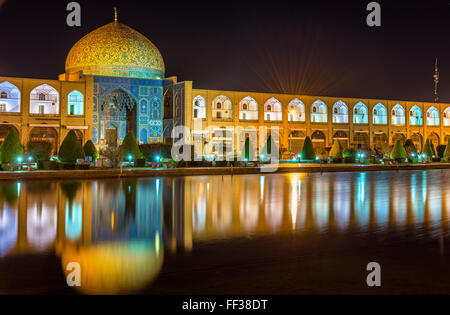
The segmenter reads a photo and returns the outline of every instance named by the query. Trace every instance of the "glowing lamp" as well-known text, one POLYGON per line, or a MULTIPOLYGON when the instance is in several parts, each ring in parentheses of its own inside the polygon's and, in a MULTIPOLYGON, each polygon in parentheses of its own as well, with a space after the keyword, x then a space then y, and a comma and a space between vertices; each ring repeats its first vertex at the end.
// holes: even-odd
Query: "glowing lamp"
POLYGON ((33 157, 31 155, 29 158, 28 156, 28 161, 31 162, 33 161, 33 157))
POLYGON ((158 161, 158 163, 161 159, 161 158, 158 154, 156 157, 156 161, 158 161))
POLYGON ((17 159, 18 163, 22 163, 23 159, 22 157, 18 157, 17 159))
POLYGON ((128 155, 128 159, 131 163, 131 161, 133 157, 132 155, 128 155))
POLYGON ((320 158, 318 157, 316 157, 317 162, 320 158))

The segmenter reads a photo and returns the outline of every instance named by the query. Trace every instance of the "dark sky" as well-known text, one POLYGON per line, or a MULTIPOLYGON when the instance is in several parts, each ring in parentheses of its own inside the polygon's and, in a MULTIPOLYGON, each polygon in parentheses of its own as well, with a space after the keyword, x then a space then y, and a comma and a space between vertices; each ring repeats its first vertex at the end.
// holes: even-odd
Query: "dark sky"
POLYGON ((440 91, 441 101, 450 103, 450 1, 379 1, 382 9, 382 27, 372 29, 366 25, 366 5, 371 1, 273 0, 269 2, 248 0, 208 1, 152 1, 148 0, 104 1, 98 0, 78 1, 82 7, 82 27, 71 28, 66 25, 66 0, 44 1, 0 0, 3 4, 0 8, 0 75, 57 79, 57 75, 64 72, 65 57, 74 43, 87 33, 113 20, 113 7, 118 6, 119 21, 134 28, 148 37, 160 50, 165 60, 167 76, 177 75, 180 80, 193 80, 195 88, 288 93, 333 96, 382 98, 429 101, 433 99, 433 70, 435 57, 439 58, 441 78, 440 91))

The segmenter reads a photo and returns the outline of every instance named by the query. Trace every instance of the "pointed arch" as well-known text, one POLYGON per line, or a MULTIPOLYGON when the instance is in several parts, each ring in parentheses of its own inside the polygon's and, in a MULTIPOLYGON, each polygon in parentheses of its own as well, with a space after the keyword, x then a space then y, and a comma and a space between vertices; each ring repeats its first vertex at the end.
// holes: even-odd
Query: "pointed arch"
POLYGON ((212 107, 213 105, 212 111, 213 119, 221 119, 225 120, 232 119, 233 115, 232 101, 227 96, 223 95, 219 95, 213 100, 212 107))
POLYGON ((77 90, 75 90, 68 94, 68 114, 69 116, 73 115, 77 115, 79 116, 84 115, 84 95, 80 92, 77 90))
POLYGON ((347 105, 342 101, 340 100, 334 104, 333 107, 333 123, 348 123, 348 109, 347 105))
POLYGON ((193 118, 195 119, 197 118, 202 119, 206 119, 206 100, 201 95, 197 95, 193 100, 193 118))
POLYGON ((410 125, 423 125, 423 115, 422 111, 420 107, 416 105, 414 105, 410 110, 409 114, 410 125))
POLYGON ((368 124, 368 117, 369 119, 368 109, 366 105, 363 102, 359 102, 354 106, 353 111, 353 123, 356 124, 368 124))
POLYGON ((264 120, 267 121, 281 121, 282 119, 282 105, 279 100, 275 99, 277 98, 272 97, 265 102, 264 107, 264 120))
POLYGON ((387 112, 386 108, 383 103, 379 103, 375 105, 373 109, 373 124, 380 125, 387 124, 387 112))
POLYGON ((400 104, 396 104, 393 108, 391 112, 391 124, 394 125, 404 125, 405 123, 405 112, 404 108, 400 104))
POLYGON ((447 107, 444 111, 443 115, 444 117, 443 122, 445 127, 446 126, 450 126, 450 107, 447 107))
POLYGON ((247 96, 241 100, 239 104, 239 119, 244 121, 247 120, 258 120, 258 104, 255 99, 250 96, 247 96))
POLYGON ((288 108, 288 121, 291 122, 305 122, 305 106, 303 102, 297 98, 295 98, 289 103, 288 108))
POLYGON ((327 121, 327 106, 324 102, 320 100, 316 100, 311 106, 311 122, 314 123, 326 123, 327 121))
POLYGON ((440 125, 440 121, 439 112, 436 107, 432 106, 427 110, 427 126, 438 126, 440 125))
POLYGON ((58 91, 54 88, 47 84, 43 84, 31 90, 30 97, 30 114, 41 114, 39 115, 48 114, 55 114, 53 115, 59 114, 59 95, 58 91))
POLYGON ((15 113, 20 112, 20 108, 21 96, 20 90, 14 85, 7 81, 3 81, 5 82, 0 83, 0 112, 15 113))

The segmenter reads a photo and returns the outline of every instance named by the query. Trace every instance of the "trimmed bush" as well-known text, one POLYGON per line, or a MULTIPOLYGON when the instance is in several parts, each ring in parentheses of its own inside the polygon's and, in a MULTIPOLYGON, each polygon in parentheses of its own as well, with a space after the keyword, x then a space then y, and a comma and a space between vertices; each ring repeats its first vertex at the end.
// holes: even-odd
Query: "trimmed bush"
POLYGON ((77 162, 77 159, 84 159, 85 155, 80 142, 79 142, 74 130, 70 130, 66 136, 59 150, 58 157, 59 160, 64 163, 71 163, 73 164, 77 162))
POLYGON ((139 159, 140 159, 142 155, 136 138, 135 136, 132 132, 128 132, 125 137, 120 147, 123 155, 123 160, 128 162, 130 154, 132 156, 132 160, 139 159))
POLYGON ((6 163, 15 162, 18 157, 22 157, 24 150, 20 140, 19 135, 15 129, 11 128, 8 133, 4 141, 0 146, 0 163, 6 163))
POLYGON ((50 142, 46 141, 29 141, 27 147, 27 155, 31 155, 34 161, 45 160, 49 160, 52 154, 53 150, 52 145, 50 142))
POLYGON ((445 161, 450 161, 450 140, 449 138, 448 143, 446 147, 444 152, 443 157, 445 161))
POLYGON ((356 157, 357 153, 355 149, 351 148, 348 148, 344 150, 342 156, 343 154, 344 162, 347 163, 355 163, 356 161, 356 157))
POLYGON ((411 162, 412 159, 416 159, 418 156, 417 150, 414 144, 411 139, 407 139, 404 145, 405 150, 408 158, 411 162))
POLYGON ((157 143, 155 144, 143 144, 139 146, 141 152, 146 161, 150 162, 154 162, 156 160, 156 156, 160 156, 162 160, 163 159, 165 158, 167 159, 171 158, 171 150, 172 146, 167 144, 163 144, 157 143))
POLYGON ((274 141, 273 140, 271 135, 270 134, 263 149, 261 152, 262 154, 266 154, 267 155, 266 159, 270 157, 268 156, 274 156, 276 153, 278 156, 278 160, 280 157, 280 152, 278 147, 274 141))
POLYGON ((401 162, 407 159, 407 154, 405 149, 400 140, 397 140, 397 141, 392 150, 390 154, 390 158, 397 161, 397 162, 401 162))
POLYGON ((246 138, 244 145, 242 149, 242 158, 247 161, 254 161, 255 159, 255 149, 251 142, 249 138, 246 138))
POLYGON ((430 144, 433 154, 433 156, 437 155, 435 147, 432 141, 433 140, 430 140, 430 144))
POLYGON ((443 158, 444 157, 444 153, 446 148, 446 145, 440 145, 436 147, 437 155, 439 158, 443 158))
POLYGON ((309 136, 308 135, 305 139, 302 150, 301 155, 301 159, 304 160, 315 160, 316 156, 311 140, 309 136))
POLYGON ((343 158, 342 151, 343 151, 341 143, 339 141, 335 140, 333 144, 329 153, 329 156, 335 160, 336 159, 338 160, 343 158))
POLYGON ((433 150, 429 139, 427 139, 424 146, 423 153, 424 154, 431 159, 433 155, 433 150))
POLYGON ((83 148, 85 155, 85 156, 89 156, 92 157, 92 161, 94 162, 99 158, 99 154, 98 151, 95 146, 91 140, 88 140, 84 146, 83 148))

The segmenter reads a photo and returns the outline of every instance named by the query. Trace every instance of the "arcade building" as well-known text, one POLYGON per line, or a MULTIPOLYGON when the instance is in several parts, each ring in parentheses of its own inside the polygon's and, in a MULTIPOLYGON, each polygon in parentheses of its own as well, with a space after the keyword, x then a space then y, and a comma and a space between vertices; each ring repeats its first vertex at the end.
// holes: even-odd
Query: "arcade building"
POLYGON ((218 141, 233 146, 239 152, 244 139, 236 136, 236 128, 256 127, 249 132, 258 133, 258 127, 265 126, 269 131, 276 126, 279 134, 279 146, 283 151, 300 152, 305 136, 310 136, 316 148, 331 146, 334 141, 340 141, 344 147, 371 148, 388 145, 411 138, 420 150, 428 137, 435 144, 446 144, 450 136, 450 104, 376 99, 345 98, 194 89, 191 81, 178 82, 176 77, 165 77, 165 66, 163 58, 156 46, 142 34, 116 20, 97 29, 79 40, 68 53, 64 73, 54 80, 7 77, 0 77, 0 142, 4 140, 9 129, 16 128, 24 145, 34 141, 51 141, 55 154, 68 131, 74 130, 82 143, 91 140, 100 148, 120 144, 128 131, 132 131, 140 143, 170 143, 173 126, 181 125, 194 129, 216 128, 218 132, 213 132, 205 137, 205 142, 218 141))

